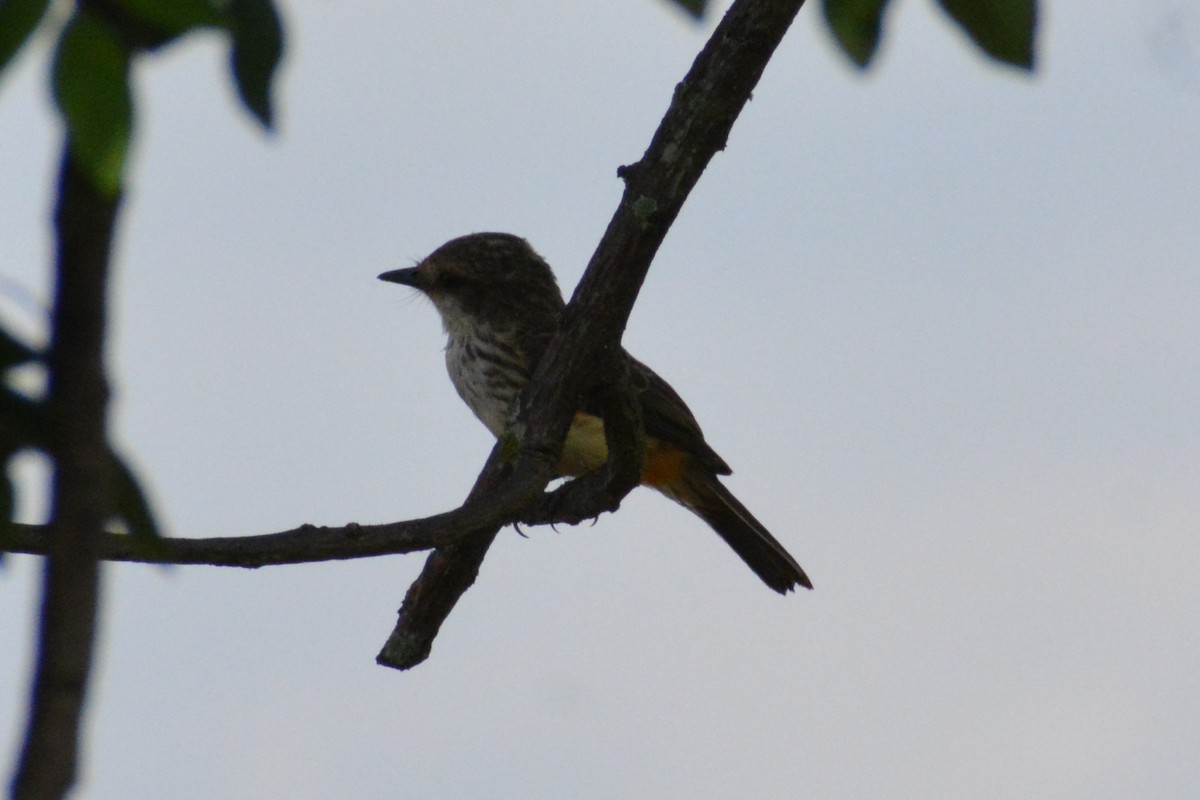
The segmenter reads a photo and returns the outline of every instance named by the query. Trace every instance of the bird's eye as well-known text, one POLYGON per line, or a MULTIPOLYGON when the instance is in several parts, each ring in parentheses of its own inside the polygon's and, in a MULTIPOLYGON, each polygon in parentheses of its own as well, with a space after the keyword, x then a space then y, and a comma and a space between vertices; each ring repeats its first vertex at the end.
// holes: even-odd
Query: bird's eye
POLYGON ((463 279, 459 276, 451 274, 440 275, 437 281, 438 288, 444 290, 453 291, 459 288, 463 285, 463 279))

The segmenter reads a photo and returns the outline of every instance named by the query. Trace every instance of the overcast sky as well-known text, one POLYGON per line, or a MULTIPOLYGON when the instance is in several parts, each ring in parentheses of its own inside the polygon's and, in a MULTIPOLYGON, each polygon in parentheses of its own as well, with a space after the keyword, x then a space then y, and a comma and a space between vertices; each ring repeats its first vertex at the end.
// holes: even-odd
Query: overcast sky
MULTIPOLYGON (((625 344, 678 388, 735 474, 728 484, 803 564, 818 588, 783 598, 769 592, 699 519, 644 489, 594 526, 503 533, 423 666, 403 674, 373 664, 423 555, 264 570, 109 566, 80 799, 321 798, 1179 798, 1200 796, 1200 243, 1200 11, 1188 0, 1046 3, 1035 77, 985 63, 928 0, 908 0, 892 11, 876 67, 861 76, 830 46, 814 0, 801 14, 733 132, 673 227, 633 312, 625 344)), ((448 510, 463 499, 491 447, 488 434, 456 397, 443 370, 441 329, 431 305, 375 278, 468 231, 503 230, 526 235, 573 288, 622 191, 614 169, 637 159, 715 19, 698 28, 660 1, 461 3, 285 3, 290 46, 279 90, 281 133, 265 138, 234 105, 220 43, 202 37, 138 64, 138 142, 119 236, 114 321, 115 436, 148 477, 168 530, 185 537, 261 533, 310 524, 378 523, 448 510)), ((48 289, 50 187, 59 135, 45 97, 45 48, 37 48, 0 86, 0 312, 23 330, 38 333, 48 289)), ((0 573, 0 729, 7 775, 24 714, 39 560, 20 556, 0 573)), ((27 515, 43 504, 27 490, 27 515)))

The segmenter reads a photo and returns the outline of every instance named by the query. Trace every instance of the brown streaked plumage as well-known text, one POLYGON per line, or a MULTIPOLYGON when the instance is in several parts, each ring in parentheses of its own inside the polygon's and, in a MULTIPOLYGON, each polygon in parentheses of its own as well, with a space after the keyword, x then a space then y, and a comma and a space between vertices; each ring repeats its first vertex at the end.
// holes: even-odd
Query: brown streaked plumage
MULTIPOLYGON (((378 278, 418 289, 435 304, 447 334, 446 361, 451 380, 460 396, 495 437, 503 433, 517 400, 559 324, 565 304, 549 265, 520 237, 502 233, 477 233, 455 239, 441 246, 414 267, 386 272, 378 278)), ((648 367, 622 351, 629 361, 638 390, 648 442, 641 481, 702 517, 767 585, 783 594, 798 585, 811 588, 809 578, 785 549, 718 479, 732 470, 707 443, 693 415, 675 391, 648 367)), ((568 433, 559 465, 561 475, 576 476, 597 468, 608 459, 602 421, 585 400, 568 433)))

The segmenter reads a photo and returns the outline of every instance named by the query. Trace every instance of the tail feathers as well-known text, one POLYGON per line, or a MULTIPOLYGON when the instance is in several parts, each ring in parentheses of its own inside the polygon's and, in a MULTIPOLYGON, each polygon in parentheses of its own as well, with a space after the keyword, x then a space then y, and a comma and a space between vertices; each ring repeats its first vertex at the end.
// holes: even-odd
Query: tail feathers
POLYGON ((812 584, 804 571, 787 551, 714 475, 689 476, 686 495, 675 498, 707 522, 741 558, 769 587, 782 594, 792 590, 797 584, 811 590, 812 584))

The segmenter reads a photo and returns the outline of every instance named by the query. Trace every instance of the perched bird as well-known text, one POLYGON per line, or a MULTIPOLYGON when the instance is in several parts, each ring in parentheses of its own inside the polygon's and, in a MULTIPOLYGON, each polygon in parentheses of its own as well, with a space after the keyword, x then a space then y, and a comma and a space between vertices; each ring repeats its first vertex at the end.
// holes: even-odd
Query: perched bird
MULTIPOLYGON (((384 272, 379 279, 412 287, 427 295, 439 312, 449 341, 444 352, 449 375, 459 395, 495 437, 499 437, 510 420, 518 398, 560 324, 565 305, 551 268, 523 238, 503 233, 477 233, 450 240, 413 267, 384 272)), ((708 445, 695 418, 680 397, 662 378, 622 350, 628 361, 642 411, 647 444, 641 481, 702 517, 769 587, 783 594, 799 585, 812 588, 808 577, 789 553, 717 478, 732 472, 723 459, 708 445)), ((557 471, 563 476, 578 476, 600 467, 608 457, 602 421, 585 399, 568 432, 557 471)))

